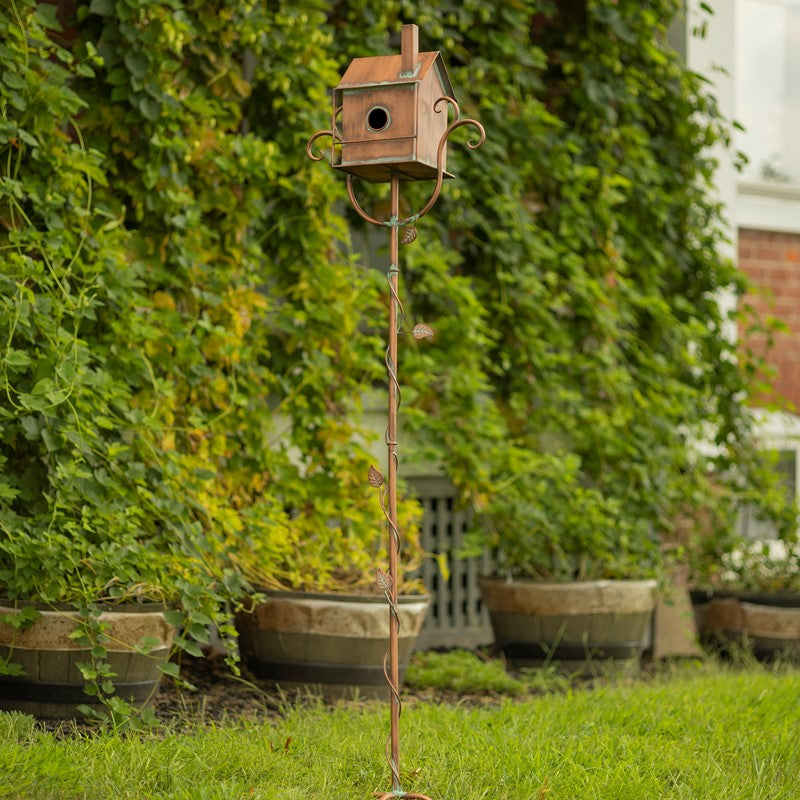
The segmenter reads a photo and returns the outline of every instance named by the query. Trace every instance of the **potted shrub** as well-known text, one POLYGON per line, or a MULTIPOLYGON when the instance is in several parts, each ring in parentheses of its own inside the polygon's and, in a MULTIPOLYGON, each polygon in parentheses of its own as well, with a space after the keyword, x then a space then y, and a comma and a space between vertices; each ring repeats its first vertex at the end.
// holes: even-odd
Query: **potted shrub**
POLYGON ((753 452, 749 460, 733 474, 739 489, 737 493, 721 500, 717 508, 703 516, 701 525, 684 543, 690 569, 693 607, 701 637, 706 644, 723 651, 742 646, 753 650, 758 657, 780 654, 796 656, 800 653, 800 550, 798 543, 798 513, 794 492, 794 475, 789 481, 778 467, 779 453, 765 450, 753 452), (744 469, 749 469, 752 476, 749 487, 740 479, 744 469))
MULTIPOLYGON (((220 486, 208 448, 215 432, 206 420, 220 415, 204 388, 198 362, 206 358, 193 335, 196 307, 186 325, 172 296, 158 290, 164 278, 139 256, 147 252, 147 238, 124 226, 124 209, 109 188, 106 156, 87 145, 81 118, 89 106, 75 90, 82 78, 91 83, 101 61, 90 47, 79 57, 54 43, 47 31, 58 30, 54 6, 22 1, 15 16, 0 12, 5 47, 0 55, 0 72, 13 77, 14 97, 0 121, 0 172, 5 190, 0 198, 0 501, 0 705, 47 715, 74 715, 78 706, 124 716, 152 695, 162 671, 177 674, 177 665, 166 660, 174 645, 199 656, 210 625, 241 592, 242 582, 225 557, 220 534, 232 525, 226 486, 220 486), (171 338, 192 344, 182 353, 168 347, 171 338)), ((217 336, 242 327, 237 321, 214 320, 217 336)), ((231 282, 221 275, 226 293, 231 282)))
POLYGON ((702 638, 710 646, 728 651, 732 645, 751 649, 757 657, 787 656, 796 659, 800 656, 800 549, 796 540, 790 541, 779 539, 756 541, 743 539, 729 551, 720 555, 711 574, 707 571, 698 581, 700 587, 694 593, 696 617, 702 638))
MULTIPOLYGON (((235 601, 242 583, 226 560, 213 526, 208 524, 208 476, 198 476, 180 455, 157 449, 164 429, 140 410, 138 386, 125 377, 126 363, 115 356, 120 331, 126 324, 124 308, 114 297, 128 280, 119 243, 98 235, 70 265, 76 293, 67 293, 35 229, 13 230, 0 285, 0 328, 6 347, 1 378, 0 495, 0 705, 47 716, 74 715, 79 705, 123 715, 152 696, 162 672, 177 673, 177 666, 167 661, 174 644, 197 656, 222 603, 235 601), (120 260, 104 270, 98 261, 115 256, 120 260), (29 257, 39 247, 40 260, 29 257)), ((58 235, 79 249, 81 242, 65 230, 58 235)))
POLYGON ((537 455, 526 455, 527 469, 478 508, 475 529, 468 534, 467 555, 491 547, 497 554, 497 573, 481 580, 481 592, 489 611, 497 646, 512 663, 521 665, 557 662, 570 668, 594 668, 602 661, 636 663, 649 640, 651 620, 658 596, 656 578, 663 564, 659 539, 643 524, 638 529, 625 520, 617 503, 595 489, 583 487, 576 458, 563 454, 537 455))
POLYGON ((85 714, 99 718, 107 718, 109 710, 117 722, 135 715, 151 701, 164 672, 174 672, 167 658, 171 655, 178 621, 167 607, 149 597, 143 598, 113 598, 116 602, 89 601, 57 602, 3 600, 0 609, 0 709, 20 711, 44 718, 67 718, 85 714))
MULTIPOLYGON (((234 545, 243 572, 264 597, 249 611, 242 610, 235 616, 242 660, 255 675, 286 689, 304 688, 331 696, 353 695, 387 697, 388 690, 383 666, 389 635, 389 607, 376 575, 388 565, 386 524, 378 497, 366 482, 369 465, 366 455, 355 447, 350 454, 354 463, 364 466, 364 486, 340 487, 340 497, 318 495, 314 503, 314 478, 284 481, 279 503, 257 515, 251 515, 242 536, 234 545)), ((401 680, 430 603, 417 579, 400 580, 399 622, 400 668, 401 680)), ((412 500, 399 503, 403 547, 401 556, 403 571, 410 572, 420 565, 421 555, 416 526, 418 507, 412 500)), ((317 472, 316 480, 328 482, 323 472, 317 472)))

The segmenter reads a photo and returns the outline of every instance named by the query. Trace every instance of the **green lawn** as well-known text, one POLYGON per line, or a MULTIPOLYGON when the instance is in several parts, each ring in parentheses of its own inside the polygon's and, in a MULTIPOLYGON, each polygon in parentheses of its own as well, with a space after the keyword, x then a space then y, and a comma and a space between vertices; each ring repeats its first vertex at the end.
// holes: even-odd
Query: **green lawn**
MULTIPOLYGON (((738 671, 690 665, 667 677, 502 701, 490 708, 415 702, 406 705, 402 721, 402 766, 408 791, 424 792, 436 800, 529 800, 656 800, 798 800, 800 791, 800 672, 756 669, 738 671)), ((247 723, 172 735, 94 735, 63 740, 35 729, 31 718, 0 713, 0 798, 119 800, 149 798, 294 800, 368 798, 373 791, 388 789, 388 769, 382 756, 389 715, 383 705, 370 703, 295 709, 276 724, 247 723)))

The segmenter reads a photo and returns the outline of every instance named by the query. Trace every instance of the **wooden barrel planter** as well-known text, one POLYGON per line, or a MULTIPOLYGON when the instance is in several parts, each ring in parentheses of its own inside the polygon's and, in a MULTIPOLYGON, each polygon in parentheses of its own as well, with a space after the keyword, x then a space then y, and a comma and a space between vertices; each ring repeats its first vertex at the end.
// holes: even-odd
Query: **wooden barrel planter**
POLYGON ((724 649, 732 643, 750 648, 758 658, 767 658, 781 655, 796 661, 800 658, 800 595, 793 593, 742 593, 713 595, 707 602, 694 606, 704 642, 724 649))
MULTIPOLYGON (((257 605, 252 613, 239 613, 236 618, 242 660, 254 675, 284 689, 309 691, 329 697, 359 696, 389 698, 383 667, 383 660, 388 646, 389 624, 389 608, 383 596, 289 592, 267 592, 265 601, 257 605)), ((402 596, 399 601, 399 658, 401 681, 431 600, 422 596, 402 596)))
POLYGON ((643 651, 650 643, 652 617, 658 595, 656 582, 652 580, 608 580, 562 583, 519 579, 511 581, 485 578, 480 581, 481 592, 488 608, 497 647, 513 666, 539 666, 552 663, 572 672, 605 672, 621 668, 637 668, 643 651))
MULTIPOLYGON (((0 676, 0 710, 16 710, 42 718, 66 719, 81 716, 76 706, 102 707, 97 698, 84 692, 84 680, 77 664, 90 661, 89 650, 69 637, 81 620, 76 610, 68 605, 27 604, 34 606, 42 615, 29 627, 21 631, 0 621, 0 658, 22 666, 23 676, 0 676)), ((127 604, 107 607, 99 618, 109 624, 106 660, 115 674, 112 678, 116 695, 140 707, 148 703, 156 691, 162 674, 159 668, 169 656, 175 631, 167 622, 161 605, 127 604), (156 646, 146 654, 135 651, 135 646, 145 638, 158 641, 156 646)), ((0 615, 18 614, 21 604, 0 605, 0 615)))

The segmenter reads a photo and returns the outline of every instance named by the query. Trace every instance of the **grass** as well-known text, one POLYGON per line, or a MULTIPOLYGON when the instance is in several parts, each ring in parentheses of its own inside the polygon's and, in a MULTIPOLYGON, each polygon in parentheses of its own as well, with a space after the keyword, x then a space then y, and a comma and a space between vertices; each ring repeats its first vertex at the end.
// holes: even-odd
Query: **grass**
POLYGON ((467 694, 474 694, 485 692, 518 696, 527 692, 527 687, 524 681, 508 674, 500 661, 496 659, 480 658, 477 654, 462 650, 443 653, 433 651, 415 654, 407 670, 405 685, 412 689, 430 689, 467 694))
POLYGON ((405 684, 409 689, 420 690, 429 689, 460 694, 488 694, 518 697, 527 694, 568 688, 569 681, 554 668, 523 670, 517 675, 509 675, 502 661, 472 651, 457 650, 443 653, 432 651, 415 654, 407 670, 405 684))
MULTIPOLYGON (((647 680, 607 683, 588 690, 568 690, 478 707, 415 702, 407 705, 402 722, 401 755, 405 790, 423 792, 436 800, 659 800, 797 800, 800 763, 800 671, 757 668, 733 669, 694 663, 647 680)), ((295 708, 274 723, 244 723, 164 736, 99 734, 61 740, 37 728, 30 717, 0 713, 0 798, 43 800, 137 800, 161 798, 180 800, 310 800, 314 798, 368 798, 373 791, 388 789, 388 769, 382 756, 389 716, 381 703, 295 708)))

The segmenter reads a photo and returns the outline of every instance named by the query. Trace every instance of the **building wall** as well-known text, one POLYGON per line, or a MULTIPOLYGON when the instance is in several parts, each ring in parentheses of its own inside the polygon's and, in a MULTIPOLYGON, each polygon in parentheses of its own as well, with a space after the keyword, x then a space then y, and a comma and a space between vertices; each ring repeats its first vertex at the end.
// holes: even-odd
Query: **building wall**
MULTIPOLYGON (((756 290, 743 300, 752 304, 762 317, 772 316, 782 321, 788 327, 788 331, 775 333, 773 348, 766 352, 768 363, 775 368, 774 394, 764 400, 778 400, 782 397, 789 401, 796 412, 800 407, 800 233, 779 232, 740 228, 738 239, 738 265, 753 282, 756 290)), ((749 343, 758 352, 765 353, 765 336, 750 337, 749 343)))

